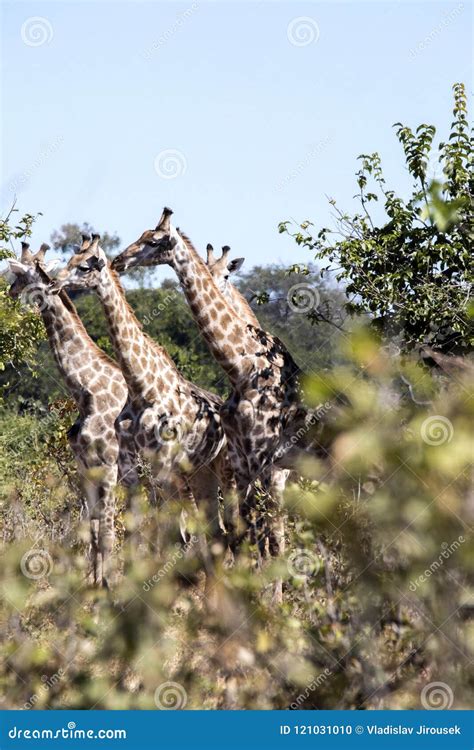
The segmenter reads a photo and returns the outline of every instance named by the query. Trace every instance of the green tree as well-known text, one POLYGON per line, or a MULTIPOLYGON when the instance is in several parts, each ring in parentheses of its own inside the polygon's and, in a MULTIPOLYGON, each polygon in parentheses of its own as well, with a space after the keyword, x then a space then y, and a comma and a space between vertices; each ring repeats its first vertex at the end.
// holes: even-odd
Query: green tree
MULTIPOLYGON (((58 230, 54 230, 50 239, 53 248, 67 256, 73 252, 73 248, 79 244, 81 235, 86 234, 100 233, 96 229, 86 222, 81 225, 77 223, 67 223, 62 225, 58 230)), ((120 244, 120 237, 115 233, 111 234, 106 231, 101 234, 101 245, 107 255, 114 255, 120 244)))
POLYGON ((334 200, 330 201, 336 211, 336 230, 323 228, 316 232, 311 221, 304 221, 294 233, 287 220, 280 224, 279 231, 291 234, 297 243, 313 251, 317 260, 330 262, 321 272, 335 271, 337 279, 344 282, 349 300, 346 306, 349 312, 369 314, 376 329, 386 337, 397 338, 404 351, 425 346, 445 353, 464 352, 473 348, 472 301, 473 262, 472 249, 473 227, 472 196, 473 189, 472 152, 472 135, 468 124, 465 88, 462 84, 454 84, 454 117, 447 142, 434 146, 435 127, 422 123, 415 132, 399 123, 395 125, 397 137, 403 148, 406 166, 413 181, 411 195, 407 201, 387 187, 378 153, 360 155, 361 167, 357 174, 359 212, 352 216, 339 210, 334 200), (373 203, 381 199, 385 214, 379 223, 373 216, 373 203), (442 177, 429 180, 430 167, 437 161, 442 177))
MULTIPOLYGON (((8 279, 4 274, 0 279, 0 371, 4 371, 9 364, 14 376, 14 369, 19 363, 27 361, 31 363, 40 341, 44 338, 45 334, 41 319, 30 309, 24 307, 17 301, 12 300, 8 295, 8 279)), ((17 211, 14 205, 5 217, 0 218, 0 262, 14 256, 13 241, 26 240, 31 236, 35 216, 27 213, 14 224, 14 215, 17 211)))
POLYGON ((289 271, 282 265, 272 264, 265 267, 257 266, 242 275, 237 284, 240 290, 249 301, 263 328, 280 338, 290 351, 300 367, 306 371, 329 366, 340 359, 341 353, 339 343, 344 332, 348 315, 344 308, 345 297, 343 292, 334 285, 321 278, 315 266, 294 265, 289 271))

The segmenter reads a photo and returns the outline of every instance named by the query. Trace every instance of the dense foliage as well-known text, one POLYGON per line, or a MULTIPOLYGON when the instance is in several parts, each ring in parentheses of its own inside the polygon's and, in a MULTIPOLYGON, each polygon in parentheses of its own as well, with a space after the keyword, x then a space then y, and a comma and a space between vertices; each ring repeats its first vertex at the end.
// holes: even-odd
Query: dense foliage
POLYGON ((406 350, 425 345, 447 353, 471 351, 474 341, 472 322, 473 311, 472 290, 474 267, 472 248, 474 233, 473 206, 472 202, 474 185, 472 137, 467 118, 466 94, 462 83, 454 86, 454 118, 447 141, 434 147, 435 127, 423 123, 414 131, 397 122, 396 134, 403 148, 407 170, 414 183, 410 197, 406 200, 387 187, 378 153, 360 155, 361 167, 357 174, 359 212, 353 215, 338 209, 335 200, 331 201, 336 211, 337 226, 335 230, 323 228, 316 232, 311 221, 304 221, 296 232, 292 232, 290 222, 280 223, 280 232, 290 232, 298 244, 314 252, 316 258, 330 263, 324 270, 334 269, 337 279, 344 281, 350 300, 346 306, 350 312, 370 314, 376 329, 387 338, 395 339, 406 350), (378 222, 371 207, 380 199, 383 203, 383 217, 378 222), (434 167, 440 173, 431 180, 434 167))

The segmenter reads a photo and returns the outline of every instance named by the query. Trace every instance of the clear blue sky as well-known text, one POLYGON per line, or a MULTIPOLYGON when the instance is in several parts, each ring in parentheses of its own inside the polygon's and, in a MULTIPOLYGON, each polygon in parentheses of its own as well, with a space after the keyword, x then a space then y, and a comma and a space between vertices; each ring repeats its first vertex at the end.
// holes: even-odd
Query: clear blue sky
MULTIPOLYGON (((125 246, 156 221, 164 204, 174 208, 176 221, 201 249, 208 242, 231 245, 236 255, 246 255, 247 264, 309 260, 288 238, 277 234, 277 221, 292 217, 327 224, 330 216, 326 193, 349 209, 355 189, 354 174, 358 153, 379 150, 389 178, 403 190, 407 185, 392 125, 396 120, 415 126, 423 122, 434 123, 443 139, 450 121, 452 83, 463 79, 471 90, 470 43, 472 7, 469 2, 350 2, 152 2, 21 2, 3 2, 2 102, 4 117, 1 187, 2 213, 16 191, 20 211, 43 212, 34 233, 35 245, 48 238, 52 230, 67 221, 88 221, 100 230, 117 231, 125 246), (155 157, 167 148, 178 152, 178 168, 185 164, 184 173, 167 180, 155 170, 155 157), (288 25, 297 17, 308 17, 313 42, 296 46, 288 40, 288 25)), ((307 41, 302 28, 295 41, 307 41)))

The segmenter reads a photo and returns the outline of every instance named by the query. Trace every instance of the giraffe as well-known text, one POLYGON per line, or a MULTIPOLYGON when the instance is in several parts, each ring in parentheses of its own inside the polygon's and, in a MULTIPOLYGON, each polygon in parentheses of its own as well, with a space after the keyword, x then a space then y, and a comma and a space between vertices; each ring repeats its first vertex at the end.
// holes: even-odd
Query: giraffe
MULTIPOLYGON (((245 258, 236 258, 229 261, 229 255, 232 249, 227 245, 222 247, 222 253, 220 257, 216 258, 212 244, 208 244, 206 248, 207 254, 207 266, 219 290, 228 300, 237 315, 248 324, 255 327, 260 327, 258 319, 244 296, 229 280, 230 276, 241 268, 245 258)), ((284 488, 291 470, 284 468, 280 468, 274 465, 272 469, 267 505, 271 506, 275 516, 271 531, 277 538, 276 546, 280 555, 285 552, 285 520, 282 512, 284 488)), ((275 583, 274 594, 274 600, 282 601, 282 580, 278 579, 275 583)), ((257 519, 256 524, 261 527, 263 519, 257 519)))
MULTIPOLYGON (((171 210, 166 207, 156 228, 145 232, 113 261, 114 270, 122 272, 138 266, 168 264, 175 270, 195 320, 212 354, 227 374, 232 388, 231 394, 220 411, 227 436, 229 451, 241 500, 241 511, 251 529, 255 529, 256 503, 254 484, 258 478, 265 491, 270 489, 275 454, 279 455, 279 464, 283 464, 285 456, 285 445, 293 445, 290 439, 305 416, 305 410, 301 403, 298 368, 291 356, 279 339, 237 315, 228 298, 219 290, 208 268, 186 235, 172 226, 170 222, 171 210)), ((268 532, 256 540, 264 553, 269 541, 271 554, 278 554, 279 539, 268 532)))
POLYGON ((50 247, 44 243, 34 256, 30 251, 29 245, 23 242, 21 260, 9 259, 9 269, 15 278, 8 292, 13 299, 23 295, 39 306, 52 353, 68 390, 78 409, 79 416, 68 432, 68 440, 75 457, 83 490, 87 501, 90 523, 92 578, 95 585, 109 586, 112 573, 112 557, 115 534, 114 528, 115 490, 118 480, 127 487, 136 483, 135 458, 131 442, 124 429, 119 436, 115 430, 115 421, 127 402, 128 392, 125 381, 119 368, 89 337, 70 298, 63 292, 58 295, 51 293, 50 265, 45 265, 45 254, 50 247))
MULTIPOLYGON (((101 248, 99 235, 94 235, 91 245, 71 258, 67 266, 57 274, 53 288, 93 289, 98 296, 103 307, 113 348, 129 390, 129 411, 132 415, 132 431, 137 449, 149 462, 162 501, 173 499, 182 502, 186 500, 192 512, 203 508, 211 538, 222 539, 218 510, 218 487, 222 489, 224 497, 224 522, 227 528, 229 545, 232 543, 235 513, 231 490, 233 480, 226 452, 226 439, 220 415, 222 399, 186 380, 163 347, 146 335, 126 299, 124 289, 101 248)), ((208 565, 205 537, 200 536, 200 550, 208 565)))

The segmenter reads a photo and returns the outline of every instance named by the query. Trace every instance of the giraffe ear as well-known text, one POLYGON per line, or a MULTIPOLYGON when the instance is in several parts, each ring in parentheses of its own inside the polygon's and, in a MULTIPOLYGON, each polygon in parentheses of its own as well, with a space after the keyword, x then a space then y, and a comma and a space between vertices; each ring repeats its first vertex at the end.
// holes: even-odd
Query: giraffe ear
POLYGON ((48 261, 44 268, 45 272, 49 275, 54 271, 56 270, 58 266, 61 262, 59 258, 55 258, 48 261))
POLYGON ((16 259, 7 259, 9 269, 13 274, 17 275, 21 275, 28 272, 31 268, 29 266, 21 262, 16 259))
POLYGON ((229 262, 229 263, 227 267, 230 273, 234 273, 238 271, 242 266, 245 260, 245 258, 236 258, 229 262))

